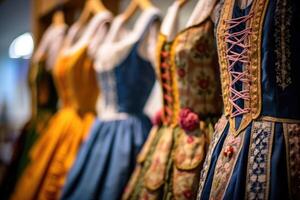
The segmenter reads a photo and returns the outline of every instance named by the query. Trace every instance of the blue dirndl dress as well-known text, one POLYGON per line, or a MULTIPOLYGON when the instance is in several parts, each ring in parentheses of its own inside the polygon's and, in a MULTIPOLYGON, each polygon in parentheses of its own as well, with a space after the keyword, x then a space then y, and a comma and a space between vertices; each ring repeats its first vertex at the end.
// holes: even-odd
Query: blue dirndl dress
POLYGON ((98 79, 102 94, 101 93, 102 106, 110 109, 100 116, 111 115, 115 115, 115 118, 106 119, 99 117, 95 122, 92 128, 88 139, 81 149, 70 173, 63 191, 61 199, 65 200, 69 199, 76 200, 80 200, 84 199, 89 200, 95 199, 110 200, 115 200, 119 199, 134 168, 137 155, 144 143, 152 126, 151 122, 147 116, 143 112, 144 108, 155 82, 155 72, 151 62, 143 58, 139 54, 139 46, 150 26, 159 17, 156 12, 146 11, 141 16, 147 18, 147 24, 143 24, 144 28, 143 32, 138 40, 134 42, 130 48, 128 55, 118 64, 109 69, 98 71, 98 79))

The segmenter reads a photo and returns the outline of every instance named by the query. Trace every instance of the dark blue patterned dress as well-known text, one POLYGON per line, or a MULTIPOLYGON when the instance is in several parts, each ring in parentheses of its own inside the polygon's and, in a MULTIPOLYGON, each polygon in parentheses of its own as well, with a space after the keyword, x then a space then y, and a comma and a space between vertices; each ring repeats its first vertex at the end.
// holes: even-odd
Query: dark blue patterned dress
POLYGON ((298 0, 254 0, 245 8, 241 10, 236 1, 225 0, 222 5, 219 18, 217 22, 216 33, 221 74, 224 105, 224 115, 218 122, 201 175, 198 199, 300 199, 300 81, 299 77, 300 73, 299 63, 300 29, 299 23, 300 17, 300 6, 298 0))

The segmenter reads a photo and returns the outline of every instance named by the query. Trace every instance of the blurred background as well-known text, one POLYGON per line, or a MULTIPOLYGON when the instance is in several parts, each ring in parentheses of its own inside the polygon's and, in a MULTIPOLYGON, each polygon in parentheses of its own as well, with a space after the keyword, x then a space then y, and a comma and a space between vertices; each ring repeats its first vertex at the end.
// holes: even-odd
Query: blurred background
MULTIPOLYGON (((12 155, 13 145, 17 138, 22 128, 31 116, 30 95, 27 78, 30 61, 31 56, 43 33, 50 24, 52 15, 57 8, 63 10, 67 24, 71 25, 79 15, 86 0, 0 0, 0 182, 4 169, 9 163, 12 155)), ((130 0, 103 0, 104 4, 115 14, 119 13, 128 5, 130 0)), ((190 13, 197 0, 190 0, 181 12, 180 21, 180 28, 185 24, 190 13)), ((168 7, 172 4, 173 0, 152 0, 153 4, 157 6, 161 11, 164 16, 168 7)), ((134 22, 135 18, 131 20, 134 22)))
POLYGON ((21 128, 30 115, 30 99, 27 84, 27 75, 29 63, 29 59, 32 53, 33 48, 33 44, 31 32, 31 9, 32 5, 30 0, 1 0, 0 3, 0 70, 0 154, 1 170, 10 160, 12 149, 12 144, 21 128))

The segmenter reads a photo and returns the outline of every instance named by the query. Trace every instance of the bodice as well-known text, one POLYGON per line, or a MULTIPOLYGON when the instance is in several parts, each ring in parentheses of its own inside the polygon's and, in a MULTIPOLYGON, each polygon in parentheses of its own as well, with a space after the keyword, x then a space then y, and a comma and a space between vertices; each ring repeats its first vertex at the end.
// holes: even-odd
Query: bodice
POLYGON ((56 81, 57 89, 63 107, 71 107, 75 109, 79 112, 95 111, 95 106, 96 102, 99 92, 98 86, 96 81, 96 77, 92 61, 87 54, 87 45, 70 54, 62 55, 58 58, 56 65, 54 69, 54 76, 56 81))
POLYGON ((71 44, 76 36, 76 32, 79 32, 78 24, 74 24, 70 29, 66 39, 66 44, 57 60, 54 70, 54 76, 59 96, 63 107, 71 107, 80 113, 84 113, 90 111, 94 112, 97 99, 99 94, 99 90, 93 65, 93 58, 89 51, 90 43, 93 38, 94 33, 97 31, 102 31, 102 29, 106 29, 107 25, 111 19, 111 14, 107 12, 102 12, 93 17, 86 27, 80 39, 78 39, 72 46, 71 44))
POLYGON ((173 40, 168 40, 166 35, 161 34, 158 46, 158 63, 163 94, 164 107, 163 120, 165 124, 177 123, 180 111, 183 109, 188 108, 199 115, 200 119, 204 120, 209 117, 218 116, 222 111, 222 101, 220 97, 221 92, 219 78, 217 56, 213 31, 213 24, 208 15, 204 20, 199 22, 194 25, 188 27, 176 35, 173 40))
POLYGON ((218 23, 217 30, 217 39, 221 71, 223 98, 225 109, 225 113, 230 119, 231 126, 236 134, 240 132, 254 119, 261 117, 277 121, 292 121, 300 119, 300 96, 299 92, 300 88, 300 82, 297 76, 300 72, 297 66, 297 56, 300 54, 296 50, 300 43, 298 36, 300 32, 299 28, 292 27, 291 24, 297 24, 296 20, 299 19, 299 6, 297 1, 259 0, 254 0, 249 6, 244 9, 239 8, 234 1, 225 0, 218 23))
POLYGON ((102 45, 98 55, 98 62, 96 62, 97 75, 100 88, 101 88, 101 96, 98 103, 99 107, 99 117, 102 119, 112 119, 129 114, 142 114, 146 103, 156 80, 154 68, 150 61, 140 55, 139 50, 141 44, 145 39, 145 35, 153 24, 153 22, 159 18, 157 10, 151 10, 143 12, 137 23, 140 26, 136 32, 128 35, 125 39, 116 35, 112 38, 113 34, 121 32, 122 21, 121 18, 117 17, 112 24, 110 32, 108 33, 106 42, 102 45), (107 64, 107 61, 111 61, 112 62, 107 64), (110 48, 110 52, 108 52, 108 48, 110 48), (115 58, 113 60, 107 58, 115 58))
POLYGON ((146 102, 148 98, 154 84, 155 80, 155 73, 151 63, 143 59, 138 55, 137 50, 137 45, 135 45, 130 53, 126 59, 120 64, 110 71, 105 71, 98 74, 102 95, 103 100, 105 103, 106 108, 113 108, 113 111, 116 112, 136 114, 142 113, 146 102))

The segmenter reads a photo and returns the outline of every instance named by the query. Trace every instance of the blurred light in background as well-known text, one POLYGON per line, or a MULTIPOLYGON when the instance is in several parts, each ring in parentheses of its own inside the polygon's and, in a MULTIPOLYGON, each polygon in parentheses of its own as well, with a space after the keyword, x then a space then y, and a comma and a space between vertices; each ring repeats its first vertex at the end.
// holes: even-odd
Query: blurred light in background
POLYGON ((27 59, 31 58, 32 53, 34 48, 34 44, 32 35, 28 32, 19 36, 13 40, 9 47, 9 57, 12 58, 20 58, 27 59))

